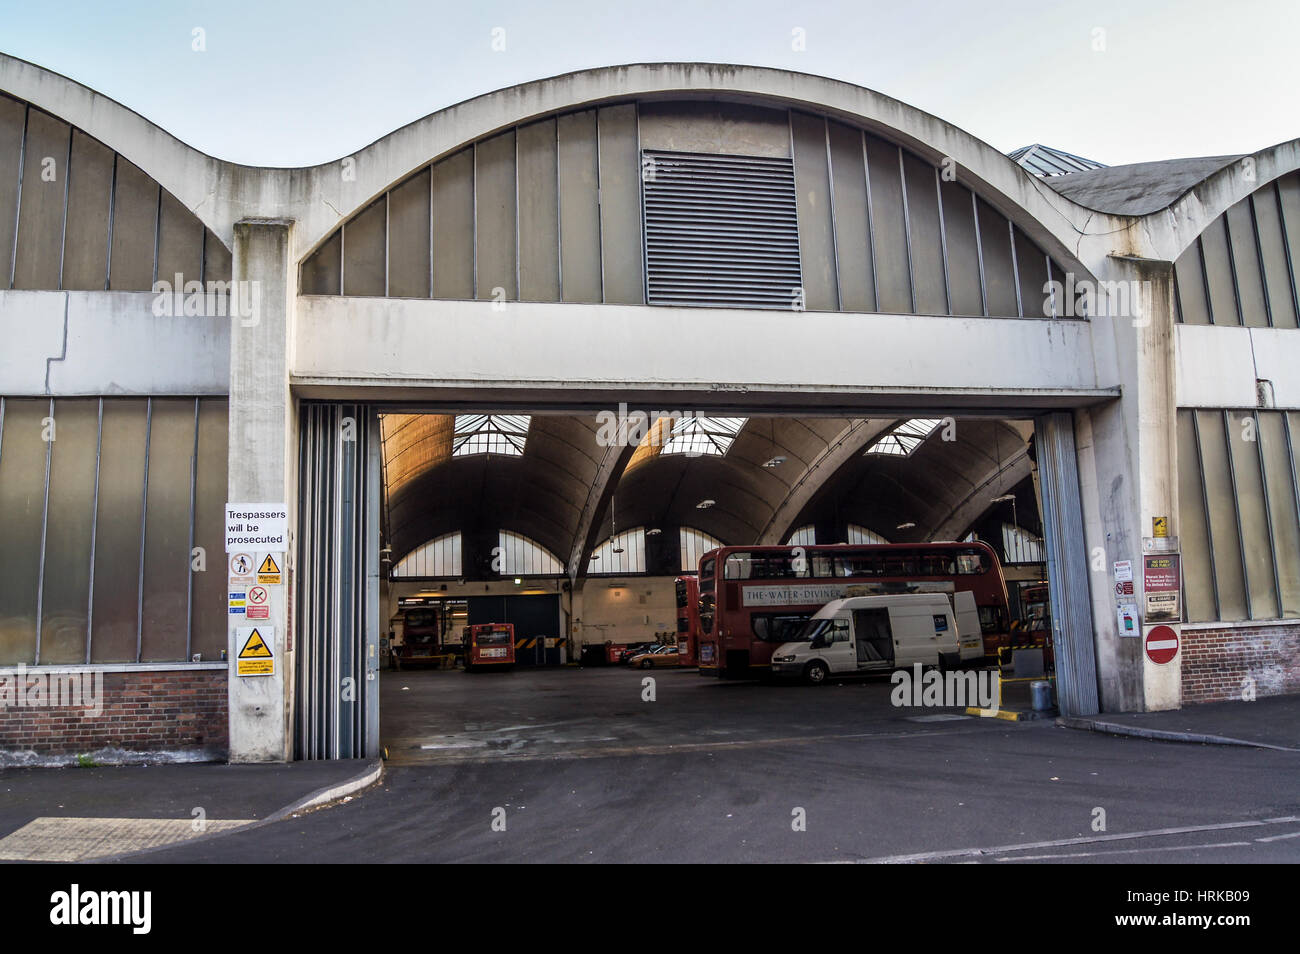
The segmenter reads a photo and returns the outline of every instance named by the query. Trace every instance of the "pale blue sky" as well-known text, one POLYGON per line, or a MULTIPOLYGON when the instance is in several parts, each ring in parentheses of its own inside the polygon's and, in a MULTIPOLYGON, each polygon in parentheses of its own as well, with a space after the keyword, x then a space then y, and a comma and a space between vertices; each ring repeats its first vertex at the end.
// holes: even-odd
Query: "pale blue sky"
POLYGON ((431 111, 493 89, 587 67, 633 62, 691 60, 775 66, 834 77, 881 91, 956 124, 1004 151, 1038 141, 1111 164, 1166 158, 1248 152, 1300 135, 1300 4, 1293 0, 1247 0, 1240 2, 1108 0, 1054 5, 1038 0, 925 3, 667 0, 636 3, 611 0, 408 2, 201 0, 37 3, 0 0, 0 50, 72 77, 136 110, 194 147, 226 159, 260 165, 304 165, 336 159, 431 111), (490 49, 494 27, 505 28, 506 51, 490 49), (791 31, 806 30, 807 50, 791 50, 791 31), (206 32, 206 52, 192 51, 192 29, 206 32), (1104 30, 1104 51, 1093 50, 1097 28, 1104 30))

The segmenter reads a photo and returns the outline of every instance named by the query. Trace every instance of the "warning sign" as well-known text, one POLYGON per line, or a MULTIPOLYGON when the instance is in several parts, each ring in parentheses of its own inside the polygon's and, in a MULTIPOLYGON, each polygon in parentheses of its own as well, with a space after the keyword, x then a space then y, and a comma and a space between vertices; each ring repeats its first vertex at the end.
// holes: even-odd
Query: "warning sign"
POLYGON ((257 570, 257 583, 264 585, 280 585, 283 581, 279 563, 276 558, 277 554, 267 553, 259 563, 257 570))
POLYGON ((260 627, 237 627, 236 632, 236 642, 243 645, 237 656, 237 676, 274 676, 274 658, 271 646, 273 639, 273 629, 267 625, 260 627))
POLYGON ((256 585, 249 588, 247 592, 247 619, 269 620, 269 592, 265 586, 256 585))
POLYGON ((280 503, 256 503, 252 504, 236 503, 226 503, 225 552, 236 552, 242 548, 271 545, 282 549, 287 545, 288 527, 288 516, 286 504, 280 503))
POLYGON ((253 557, 250 553, 240 552, 231 555, 229 560, 230 580, 235 583, 244 583, 252 581, 254 565, 253 557))
POLYGON ((1168 518, 1165 516, 1155 516, 1152 521, 1153 523, 1153 537, 1158 538, 1168 538, 1168 518))

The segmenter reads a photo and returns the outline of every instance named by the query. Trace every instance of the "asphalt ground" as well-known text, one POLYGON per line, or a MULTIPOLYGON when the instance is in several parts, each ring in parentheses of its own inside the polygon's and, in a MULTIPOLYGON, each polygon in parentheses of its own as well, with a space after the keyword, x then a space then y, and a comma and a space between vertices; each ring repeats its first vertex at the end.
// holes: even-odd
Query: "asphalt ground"
POLYGON ((1068 729, 1049 721, 1016 723, 959 716, 959 711, 893 707, 884 678, 816 687, 719 684, 686 671, 646 673, 613 668, 500 673, 402 672, 383 676, 381 715, 390 758, 383 782, 346 803, 263 826, 134 856, 142 862, 793 862, 1034 863, 1300 861, 1300 754, 1272 749, 1160 742, 1068 729), (643 701, 646 675, 655 676, 654 701, 643 701))

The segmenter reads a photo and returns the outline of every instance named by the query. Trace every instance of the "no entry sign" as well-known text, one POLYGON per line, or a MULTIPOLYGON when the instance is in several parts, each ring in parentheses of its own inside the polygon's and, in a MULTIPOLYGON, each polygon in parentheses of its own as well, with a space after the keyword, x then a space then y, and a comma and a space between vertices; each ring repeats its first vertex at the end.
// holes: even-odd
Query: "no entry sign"
POLYGON ((1179 636, 1171 627, 1161 625, 1152 628, 1147 634, 1145 644, 1146 652, 1151 661, 1158 664, 1169 663, 1176 655, 1179 648, 1179 636))

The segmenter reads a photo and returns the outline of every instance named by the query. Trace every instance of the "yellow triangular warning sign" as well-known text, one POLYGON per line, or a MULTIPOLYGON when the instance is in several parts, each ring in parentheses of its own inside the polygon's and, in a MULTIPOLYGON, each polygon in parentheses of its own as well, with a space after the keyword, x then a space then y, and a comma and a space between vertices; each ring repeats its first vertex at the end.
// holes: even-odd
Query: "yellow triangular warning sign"
POLYGON ((260 574, 277 574, 281 571, 269 553, 256 571, 260 574))
POLYGON ((254 629, 239 654, 238 659, 271 658, 273 654, 262 638, 258 630, 254 629))

